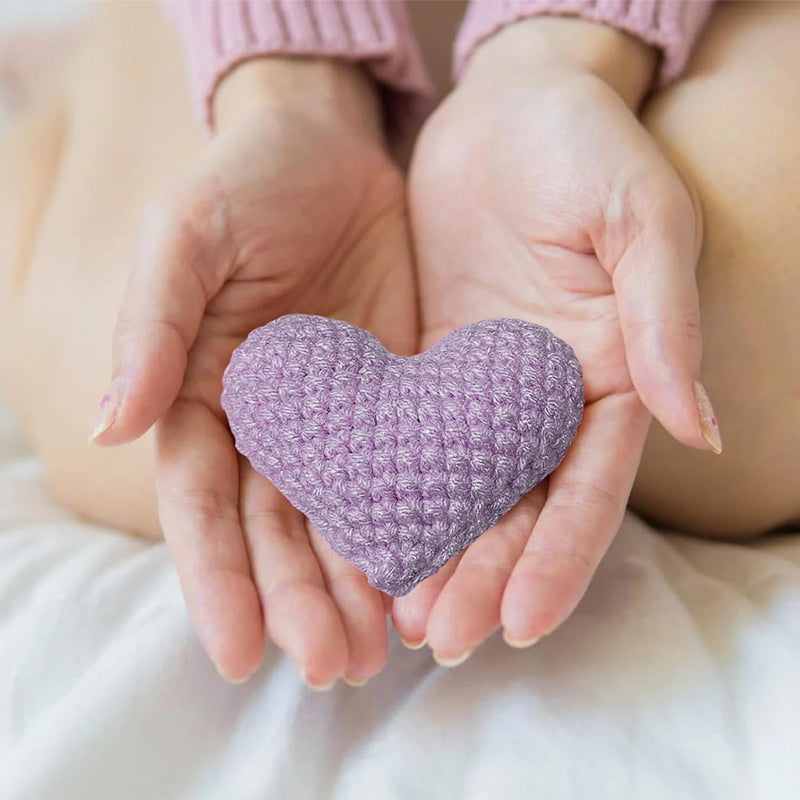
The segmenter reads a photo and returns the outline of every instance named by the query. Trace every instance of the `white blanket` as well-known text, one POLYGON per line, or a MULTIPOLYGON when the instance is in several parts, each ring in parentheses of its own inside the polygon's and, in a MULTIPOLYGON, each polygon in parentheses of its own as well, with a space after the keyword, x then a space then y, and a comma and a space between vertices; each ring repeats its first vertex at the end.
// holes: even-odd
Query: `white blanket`
POLYGON ((452 670, 437 666, 427 650, 408 651, 392 631, 388 668, 363 688, 341 686, 323 695, 305 689, 289 660, 269 644, 264 666, 248 684, 237 688, 221 682, 194 640, 164 545, 151 545, 80 522, 53 504, 42 487, 38 463, 27 455, 7 414, 0 412, 0 799, 5 800, 217 800, 340 798, 350 800, 571 798, 594 800, 609 798, 705 798, 787 800, 800 797, 800 676, 800 537, 782 536, 752 547, 664 536, 630 516, 576 612, 560 630, 526 651, 511 650, 497 633, 462 666, 452 670))

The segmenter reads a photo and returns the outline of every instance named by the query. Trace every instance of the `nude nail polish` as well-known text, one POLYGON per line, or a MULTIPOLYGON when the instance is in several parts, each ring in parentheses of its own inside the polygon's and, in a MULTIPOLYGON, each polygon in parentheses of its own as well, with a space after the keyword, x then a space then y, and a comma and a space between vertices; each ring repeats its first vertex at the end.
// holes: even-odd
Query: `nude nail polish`
POLYGON ((369 678, 362 680, 358 681, 349 679, 347 676, 343 676, 342 680, 349 686, 354 687, 359 687, 365 685, 369 680, 369 678))
POLYGON ((698 413, 700 429, 703 437, 717 455, 722 452, 722 442, 718 422, 706 390, 700 382, 696 381, 694 384, 694 391, 698 413))
POLYGON ((90 442, 94 441, 113 426, 117 418, 125 389, 126 381, 125 377, 117 377, 112 383, 107 394, 102 397, 100 404, 100 410, 97 422, 90 437, 90 442))
POLYGON ((510 639, 503 630, 503 639, 509 647, 515 647, 521 650, 527 647, 531 647, 543 637, 540 636, 535 636, 531 639, 524 641, 521 639, 510 639))
POLYGON ((441 666, 451 668, 458 666, 465 662, 473 652, 473 650, 468 650, 460 656, 451 659, 447 659, 440 656, 435 652, 433 652, 433 659, 441 666))
POLYGON ((320 685, 312 683, 304 676, 302 677, 308 688, 315 692, 326 692, 333 688, 337 681, 336 677, 328 683, 320 685))

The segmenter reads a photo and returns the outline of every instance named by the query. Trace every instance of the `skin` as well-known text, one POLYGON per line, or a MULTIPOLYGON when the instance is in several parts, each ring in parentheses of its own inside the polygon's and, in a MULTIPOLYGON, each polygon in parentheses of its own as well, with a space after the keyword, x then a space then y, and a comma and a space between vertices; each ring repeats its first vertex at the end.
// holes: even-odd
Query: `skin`
MULTIPOLYGON (((391 605, 334 556, 266 484, 236 462, 212 389, 230 350, 250 327, 286 309, 342 316, 371 329, 396 353, 419 347, 402 185, 377 131, 375 97, 360 71, 296 61, 233 73, 217 95, 215 138, 206 143, 191 115, 177 40, 150 6, 114 3, 99 9, 78 56, 60 74, 68 88, 41 93, 0 145, 0 333, 20 343, 0 360, 0 388, 43 462, 50 487, 60 501, 95 521, 158 537, 154 491, 156 466, 162 522, 199 635, 225 677, 241 680, 258 664, 265 636, 287 651, 308 681, 320 686, 339 676, 359 681, 380 671, 386 661, 386 610, 400 633, 413 644, 425 638, 441 662, 454 664, 501 624, 515 643, 555 627, 571 611, 614 533, 638 462, 651 411, 670 432, 651 426, 634 496, 639 508, 715 534, 730 532, 745 508, 749 534, 800 517, 795 469, 797 372, 780 343, 796 337, 796 314, 781 300, 796 295, 796 189, 789 179, 755 188, 744 180, 768 153, 776 165, 792 162, 794 137, 774 138, 769 110, 799 108, 775 59, 761 63, 757 88, 743 82, 766 35, 771 48, 797 30, 792 8, 759 4, 754 18, 742 2, 719 12, 683 85, 651 102, 644 112, 658 149, 632 115, 654 68, 653 53, 609 29, 572 19, 511 27, 500 48, 480 47, 459 87, 427 125, 416 151, 410 187, 424 345, 461 322, 506 312, 542 321, 575 345, 587 368, 591 423, 556 476, 417 591, 391 605), (703 206, 705 239, 698 269, 705 350, 713 356, 703 372, 730 439, 722 457, 680 443, 703 447, 690 387, 700 368, 692 282, 703 206), (107 355, 116 319, 115 374, 132 374, 115 421, 100 443, 130 440, 158 418, 156 427, 122 448, 86 446, 93 408, 108 386, 107 355), (622 216, 607 218, 614 192, 636 199, 636 165, 657 178, 645 191, 660 198, 637 254, 622 216), (726 123, 726 90, 757 108, 746 135, 709 144, 698 134, 698 113, 706 114, 705 131, 726 123), (274 191, 296 198, 303 185, 314 189, 299 200, 315 215, 314 235, 291 239, 300 220, 283 218, 274 191), (516 131, 513 163, 470 124, 479 110, 504 130, 516 131), (547 150, 568 136, 586 160, 561 168, 547 150), (666 328, 621 312, 626 302, 657 320, 691 323, 666 328), (364 203, 346 204, 341 190, 355 175, 364 203), (753 357, 769 377, 744 394, 753 357), (490 87, 507 80, 519 103, 504 103, 490 87), (335 248, 323 233, 345 227, 350 247, 335 248), (749 312, 754 297, 770 311, 766 326, 749 312), (729 490, 744 475, 758 479, 753 492, 729 490), (400 323, 373 298, 410 311, 400 323), (312 203, 328 185, 338 207, 312 203), (632 319, 643 335, 626 340, 625 327, 632 319), (257 151, 244 168, 237 154, 248 147, 257 151), (661 252, 672 267, 667 275, 652 254, 661 252), (753 409, 763 409, 758 429, 750 433, 753 409), (231 248, 232 230, 251 245, 231 248), (446 212, 462 215, 454 235, 446 212), (219 186, 229 213, 218 215, 219 186), (336 172, 339 160, 348 165, 347 181, 336 172), (644 262, 649 281, 635 279, 644 262), (312 161, 324 149, 337 157, 312 161)), ((785 45, 777 62, 791 64, 797 48, 785 45)))

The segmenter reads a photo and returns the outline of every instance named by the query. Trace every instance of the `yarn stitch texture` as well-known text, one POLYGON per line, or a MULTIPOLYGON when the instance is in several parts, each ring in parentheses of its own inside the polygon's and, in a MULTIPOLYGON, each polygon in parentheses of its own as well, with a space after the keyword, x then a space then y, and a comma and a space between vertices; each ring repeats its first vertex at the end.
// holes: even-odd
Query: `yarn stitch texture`
POLYGON ((310 520, 334 551, 365 573, 371 586, 401 597, 495 524, 522 496, 559 466, 576 434, 583 412, 582 370, 572 348, 544 327, 517 319, 490 319, 454 330, 424 353, 407 358, 390 354, 373 335, 346 322, 293 313, 255 330, 234 352, 223 377, 222 401, 238 450, 310 520))

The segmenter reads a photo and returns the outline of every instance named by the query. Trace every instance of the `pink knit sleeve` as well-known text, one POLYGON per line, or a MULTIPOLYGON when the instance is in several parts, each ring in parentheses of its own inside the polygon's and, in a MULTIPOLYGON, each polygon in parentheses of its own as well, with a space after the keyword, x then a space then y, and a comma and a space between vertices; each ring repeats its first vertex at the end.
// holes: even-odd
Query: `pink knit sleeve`
POLYGON ((322 56, 362 62, 383 90, 388 125, 395 136, 414 128, 424 116, 433 100, 433 87, 414 38, 403 4, 395 0, 162 0, 169 15, 179 30, 187 55, 198 115, 208 128, 212 127, 212 100, 215 89, 223 77, 237 65, 249 59, 272 54, 322 56))
POLYGON ((474 48, 502 27, 518 20, 538 15, 570 15, 606 24, 628 32, 662 51, 662 59, 657 83, 662 86, 679 76, 688 61, 694 45, 710 15, 715 0, 472 0, 456 40, 454 63, 455 76, 459 76, 474 48))

